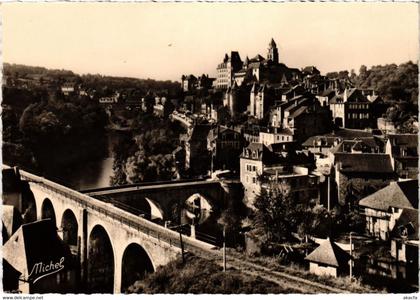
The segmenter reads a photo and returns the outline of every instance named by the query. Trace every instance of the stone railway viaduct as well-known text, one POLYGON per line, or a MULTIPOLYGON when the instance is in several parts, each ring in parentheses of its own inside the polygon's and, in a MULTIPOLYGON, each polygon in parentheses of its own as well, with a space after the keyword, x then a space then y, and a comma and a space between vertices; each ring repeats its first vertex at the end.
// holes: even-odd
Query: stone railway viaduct
POLYGON ((124 207, 134 208, 133 212, 140 211, 144 212, 147 218, 152 219, 159 218, 163 220, 179 221, 179 210, 184 207, 187 200, 198 196, 206 203, 201 205, 211 207, 211 211, 220 211, 235 199, 241 199, 241 193, 242 189, 237 182, 220 181, 192 180, 184 180, 186 181, 165 182, 149 184, 140 184, 128 186, 114 187, 87 190, 81 192, 87 195, 116 205, 120 204, 124 207))
MULTIPOLYGON (((63 240, 80 255, 82 281, 86 283, 91 292, 108 292, 119 293, 126 287, 133 283, 135 279, 131 277, 135 267, 142 268, 146 271, 154 271, 158 266, 166 264, 175 258, 181 251, 180 234, 174 231, 85 194, 73 190, 43 178, 24 171, 20 171, 21 180, 28 182, 33 202, 29 204, 37 220, 49 218, 55 221, 56 225, 63 232, 63 240)), ((185 251, 207 251, 215 247, 214 246, 183 235, 182 238, 185 251)))

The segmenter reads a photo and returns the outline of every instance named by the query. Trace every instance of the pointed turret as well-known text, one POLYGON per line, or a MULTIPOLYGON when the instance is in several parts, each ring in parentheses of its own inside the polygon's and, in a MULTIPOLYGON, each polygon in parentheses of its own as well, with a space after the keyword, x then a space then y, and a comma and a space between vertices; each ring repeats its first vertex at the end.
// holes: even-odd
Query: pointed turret
POLYGON ((273 38, 272 38, 269 44, 269 47, 274 47, 272 48, 277 47, 275 42, 273 38))
POLYGON ((270 41, 267 55, 267 59, 272 61, 272 62, 276 64, 279 63, 279 56, 277 47, 275 42, 274 39, 270 39, 272 40, 270 41))
POLYGON ((223 61, 224 63, 228 62, 229 58, 228 54, 226 53, 223 61))

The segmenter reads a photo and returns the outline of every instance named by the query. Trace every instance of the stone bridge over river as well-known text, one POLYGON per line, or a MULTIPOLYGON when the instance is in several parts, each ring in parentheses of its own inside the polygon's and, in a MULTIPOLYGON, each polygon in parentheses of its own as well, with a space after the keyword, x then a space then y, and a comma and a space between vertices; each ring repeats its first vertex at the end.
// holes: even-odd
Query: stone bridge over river
POLYGON ((215 212, 220 211, 236 198, 241 200, 241 188, 239 183, 225 181, 186 180, 179 181, 139 184, 126 186, 112 187, 88 190, 82 192, 90 196, 115 205, 136 214, 140 214, 147 218, 152 220, 171 221, 179 225, 180 221, 181 210, 187 207, 195 207, 199 209, 206 209, 215 212))
MULTIPOLYGON (((82 273, 82 280, 87 283, 88 290, 92 292, 110 292, 119 293, 133 283, 135 279, 133 274, 154 271, 159 265, 163 265, 174 259, 181 251, 181 242, 179 233, 156 223, 93 197, 108 195, 122 199, 125 193, 131 204, 141 196, 151 198, 151 208, 155 204, 161 211, 163 220, 169 214, 171 205, 179 201, 184 200, 194 193, 201 193, 214 204, 218 200, 224 201, 226 196, 221 184, 216 182, 191 182, 164 184, 159 187, 155 185, 146 185, 142 187, 130 187, 92 191, 87 194, 82 193, 63 186, 46 179, 24 171, 20 171, 21 180, 27 183, 33 196, 29 197, 32 202, 28 206, 32 208, 37 220, 51 218, 63 233, 63 239, 71 248, 76 250, 80 257, 82 273)), ((189 237, 182 235, 183 246, 186 251, 195 252, 210 251, 214 246, 189 237)))

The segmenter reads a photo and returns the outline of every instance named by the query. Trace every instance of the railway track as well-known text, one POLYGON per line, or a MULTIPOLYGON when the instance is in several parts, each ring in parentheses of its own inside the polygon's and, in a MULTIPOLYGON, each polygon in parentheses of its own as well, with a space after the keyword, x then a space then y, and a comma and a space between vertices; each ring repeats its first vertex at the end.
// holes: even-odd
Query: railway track
POLYGON ((319 283, 315 282, 292 275, 279 271, 275 271, 263 266, 247 261, 242 260, 235 258, 229 257, 227 265, 240 270, 245 273, 255 276, 259 276, 264 279, 278 284, 284 287, 299 291, 302 293, 310 294, 333 293, 348 293, 348 291, 336 288, 319 283))
MULTIPOLYGON (((321 294, 338 293, 336 294, 350 293, 349 291, 333 287, 306 279, 280 271, 275 271, 256 263, 247 260, 243 258, 237 258, 231 255, 228 255, 226 264, 227 268, 233 268, 252 276, 258 276, 264 279, 277 284, 284 288, 287 288, 305 294, 321 294)), ((203 250, 201 249, 188 247, 188 251, 196 255, 206 259, 211 259, 221 266, 223 265, 221 250, 203 250)))

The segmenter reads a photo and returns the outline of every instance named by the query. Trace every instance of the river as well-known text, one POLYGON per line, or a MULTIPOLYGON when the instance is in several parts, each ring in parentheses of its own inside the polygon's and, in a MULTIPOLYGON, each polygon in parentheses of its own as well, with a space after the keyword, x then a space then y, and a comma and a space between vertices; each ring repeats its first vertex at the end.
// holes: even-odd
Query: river
MULTIPOLYGON (((74 164, 69 168, 56 170, 53 175, 50 173, 47 177, 52 180, 62 184, 73 189, 81 191, 91 189, 106 187, 110 186, 110 180, 113 175, 113 171, 114 153, 113 148, 117 143, 121 143, 128 133, 120 131, 108 131, 106 137, 106 143, 98 144, 98 153, 103 153, 103 155, 84 163, 74 164)), ((214 244, 220 244, 221 238, 221 230, 217 224, 217 220, 219 216, 207 210, 201 210, 198 219, 196 219, 196 235, 198 239, 214 244)), ((188 215, 187 209, 183 208, 180 213, 180 224, 191 224, 192 220, 188 215)), ((190 227, 187 227, 184 233, 190 236, 190 227)))
POLYGON ((113 146, 121 140, 121 137, 128 133, 113 131, 108 131, 106 135, 106 143, 105 147, 107 147, 106 152, 102 149, 98 149, 98 152, 103 152, 104 154, 87 162, 84 162, 79 164, 75 164, 65 170, 61 170, 60 174, 49 174, 49 178, 76 190, 83 190, 106 187, 110 186, 110 180, 113 174, 113 167, 114 159, 113 146))

